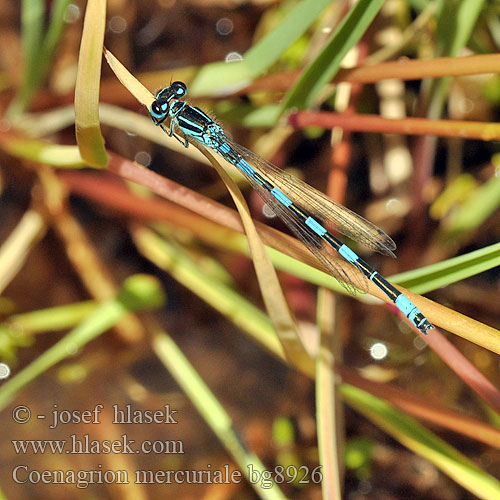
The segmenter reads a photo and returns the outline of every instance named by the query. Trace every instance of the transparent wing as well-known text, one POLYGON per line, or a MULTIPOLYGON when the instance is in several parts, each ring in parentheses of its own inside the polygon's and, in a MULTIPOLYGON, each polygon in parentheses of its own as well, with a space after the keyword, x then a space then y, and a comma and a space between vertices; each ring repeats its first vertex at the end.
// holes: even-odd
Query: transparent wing
POLYGON ((291 199, 295 204, 317 218, 328 228, 332 228, 369 248, 378 252, 396 258, 393 252, 396 248, 394 241, 382 230, 367 220, 343 206, 335 202, 319 191, 297 178, 285 173, 281 170, 255 153, 226 138, 226 142, 247 160, 259 173, 291 199))
MULTIPOLYGON (((360 216, 333 201, 307 184, 285 173, 258 155, 234 142, 223 134, 216 136, 212 136, 213 143, 226 144, 245 159, 259 174, 290 198, 293 202, 305 212, 317 219, 328 228, 333 228, 370 248, 387 255, 395 257, 392 251, 397 247, 390 237, 377 227, 360 216)), ((254 179, 249 175, 242 171, 248 181, 270 207, 290 228, 297 237, 304 242, 309 249, 349 293, 353 295, 359 290, 366 292, 368 287, 367 278, 359 272, 352 272, 353 265, 346 261, 339 263, 337 252, 297 216, 278 201, 254 179)), ((181 136, 187 137, 189 141, 202 142, 196 137, 181 131, 181 136)), ((229 153, 226 158, 231 164, 236 163, 229 153)), ((225 155, 213 147, 214 151, 224 157, 225 155)), ((171 131, 162 126, 165 131, 171 135, 171 131)), ((176 130, 180 130, 175 119, 176 130)), ((204 141, 208 147, 212 147, 204 141)))
MULTIPOLYGON (((358 290, 363 292, 367 292, 367 279, 359 272, 352 272, 353 265, 346 261, 342 261, 342 266, 338 261, 338 253, 298 217, 273 197, 269 192, 265 190, 249 175, 242 172, 248 181, 264 200, 274 213, 286 223, 292 231, 325 266, 350 295, 355 295, 358 290)), ((281 190, 282 183, 276 182, 276 176, 271 177, 266 174, 268 165, 278 173, 278 169, 255 154, 249 155, 249 151, 226 138, 226 142, 245 158, 251 165, 281 190), (263 162, 266 166, 266 170, 260 168, 263 162)), ((305 212, 312 214, 306 200, 302 198, 305 212)), ((293 196, 292 201, 297 202, 297 196, 293 196)))

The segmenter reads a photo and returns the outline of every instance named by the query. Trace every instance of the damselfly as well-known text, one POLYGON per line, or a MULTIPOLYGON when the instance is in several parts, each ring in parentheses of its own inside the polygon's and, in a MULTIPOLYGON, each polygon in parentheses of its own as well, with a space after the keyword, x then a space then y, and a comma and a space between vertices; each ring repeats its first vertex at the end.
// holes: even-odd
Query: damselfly
POLYGON ((211 149, 237 168, 257 191, 271 208, 309 248, 341 284, 352 294, 359 290, 366 292, 368 279, 377 286, 423 334, 434 327, 411 301, 339 239, 332 235, 327 228, 332 228, 376 251, 394 257, 395 244, 389 236, 370 222, 327 197, 302 181, 284 173, 263 158, 232 141, 226 136, 221 126, 200 109, 180 100, 187 95, 187 86, 182 82, 174 82, 169 86, 159 91, 149 111, 155 123, 163 128, 169 136, 173 136, 187 148, 191 139, 211 149), (347 264, 342 267, 334 257, 333 250, 341 255, 347 264), (357 268, 361 274, 348 272, 349 265, 357 268), (164 124, 168 117, 172 120, 168 126, 164 124))

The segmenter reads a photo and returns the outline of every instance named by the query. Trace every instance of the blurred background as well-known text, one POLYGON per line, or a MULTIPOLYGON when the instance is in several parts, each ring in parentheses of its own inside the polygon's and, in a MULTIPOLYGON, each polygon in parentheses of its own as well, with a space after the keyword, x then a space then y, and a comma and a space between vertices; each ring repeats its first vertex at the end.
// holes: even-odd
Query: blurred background
MULTIPOLYGON (((234 450, 257 455, 266 469, 282 466, 311 473, 319 462, 314 380, 286 364, 258 335, 272 331, 243 238, 221 221, 220 225, 162 198, 112 171, 84 168, 76 154, 73 103, 86 1, 20 1, 0 0, 0 287, 0 331, 3 379, 28 369, 26 378, 0 392, 3 411, 1 498, 271 498, 322 499, 321 483, 292 480, 260 492, 245 480, 226 484, 133 484, 47 484, 33 479, 17 484, 11 476, 16 465, 27 465, 30 470, 127 470, 175 470, 240 469, 234 450), (70 440, 73 434, 79 439, 158 441, 182 447, 182 453, 21 452, 11 440, 70 440), (112 423, 113 405, 143 412, 173 408, 177 424, 112 423), (103 404, 99 425, 72 421, 49 429, 53 411, 91 410, 103 404), (187 374, 164 339, 173 340, 200 378, 187 374), (24 424, 16 423, 11 410, 21 404, 29 408, 32 417, 24 424), (224 412, 215 411, 211 397, 215 397, 224 412)), ((288 96, 302 69, 314 61, 352 5, 344 1, 330 2, 262 75, 226 84, 210 64, 237 61, 286 21, 299 0, 107 0, 104 45, 153 93, 177 79, 194 85, 190 101, 218 120, 233 139, 262 155, 380 226, 398 243, 397 260, 370 253, 365 258, 387 277, 495 245, 498 241, 500 192, 498 142, 469 138, 386 134, 334 126, 328 129, 314 122, 294 127, 285 119, 273 120, 273 110, 288 96)), ((392 310, 373 301, 320 294, 334 326, 324 326, 335 338, 339 361, 388 393, 395 389, 495 426, 494 414, 392 310)), ((343 483, 343 499, 468 499, 477 497, 406 443, 403 431, 387 431, 397 417, 370 418, 370 412, 338 402, 337 419, 341 457, 336 480, 343 483)), ((446 10, 469 16, 471 27, 453 33, 440 2, 390 0, 384 4, 354 50, 343 60, 345 68, 396 60, 497 53, 500 41, 499 2, 444 2, 446 10)), ((491 123, 497 121, 500 85, 497 74, 456 77, 441 87, 424 72, 413 79, 327 84, 310 108, 326 112, 361 113, 399 119, 415 116, 491 123)), ((102 135, 113 162, 145 167, 179 184, 198 194, 210 213, 215 212, 211 199, 233 209, 232 201, 216 172, 184 151, 160 144, 146 112, 103 61, 100 95, 102 135)), ((470 271, 474 260, 461 278, 439 283, 438 273, 415 278, 415 291, 496 329, 500 324, 498 309, 499 273, 495 266, 484 272, 470 271)), ((320 313, 317 282, 279 270, 285 296, 308 343, 317 349, 320 313)), ((498 448, 432 423, 426 427, 474 462, 493 486, 482 498, 494 498, 500 466, 498 448)), ((498 356, 456 336, 452 343, 497 387, 499 380, 498 356)), ((241 183, 254 219, 287 233, 286 227, 270 213, 257 194, 241 183)))

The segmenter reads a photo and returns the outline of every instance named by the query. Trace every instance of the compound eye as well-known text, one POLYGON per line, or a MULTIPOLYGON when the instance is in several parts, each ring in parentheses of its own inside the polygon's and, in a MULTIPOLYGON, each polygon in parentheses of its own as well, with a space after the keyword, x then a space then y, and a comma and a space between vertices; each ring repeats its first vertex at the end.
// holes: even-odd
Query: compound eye
POLYGON ((159 118, 160 117, 164 114, 160 106, 157 101, 154 101, 151 106, 151 111, 154 116, 159 118))
POLYGON ((171 84, 171 88, 177 97, 182 97, 186 95, 187 93, 187 87, 184 83, 180 81, 176 81, 171 84))

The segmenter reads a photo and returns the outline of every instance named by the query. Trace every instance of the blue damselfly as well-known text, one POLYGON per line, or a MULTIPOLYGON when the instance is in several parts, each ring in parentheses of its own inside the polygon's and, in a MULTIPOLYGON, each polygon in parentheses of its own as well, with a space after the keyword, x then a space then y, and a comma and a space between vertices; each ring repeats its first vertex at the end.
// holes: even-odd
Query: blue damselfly
POLYGON ((332 235, 327 228, 332 228, 360 243, 383 254, 394 257, 395 244, 389 236, 370 222, 334 201, 302 181, 283 172, 266 160, 229 139, 224 132, 221 126, 200 109, 181 100, 187 95, 187 86, 182 82, 174 82, 169 86, 159 91, 149 111, 155 123, 163 128, 169 136, 173 136, 187 148, 190 140, 196 141, 214 151, 238 169, 271 208, 309 248, 343 286, 352 294, 359 290, 366 291, 368 279, 377 286, 422 333, 426 334, 433 326, 411 301, 339 239, 332 235), (333 256, 333 250, 341 255, 347 264, 342 267, 333 256), (347 272, 350 264, 358 269, 362 275, 347 272), (169 117, 171 121, 169 125, 164 124, 169 117))

